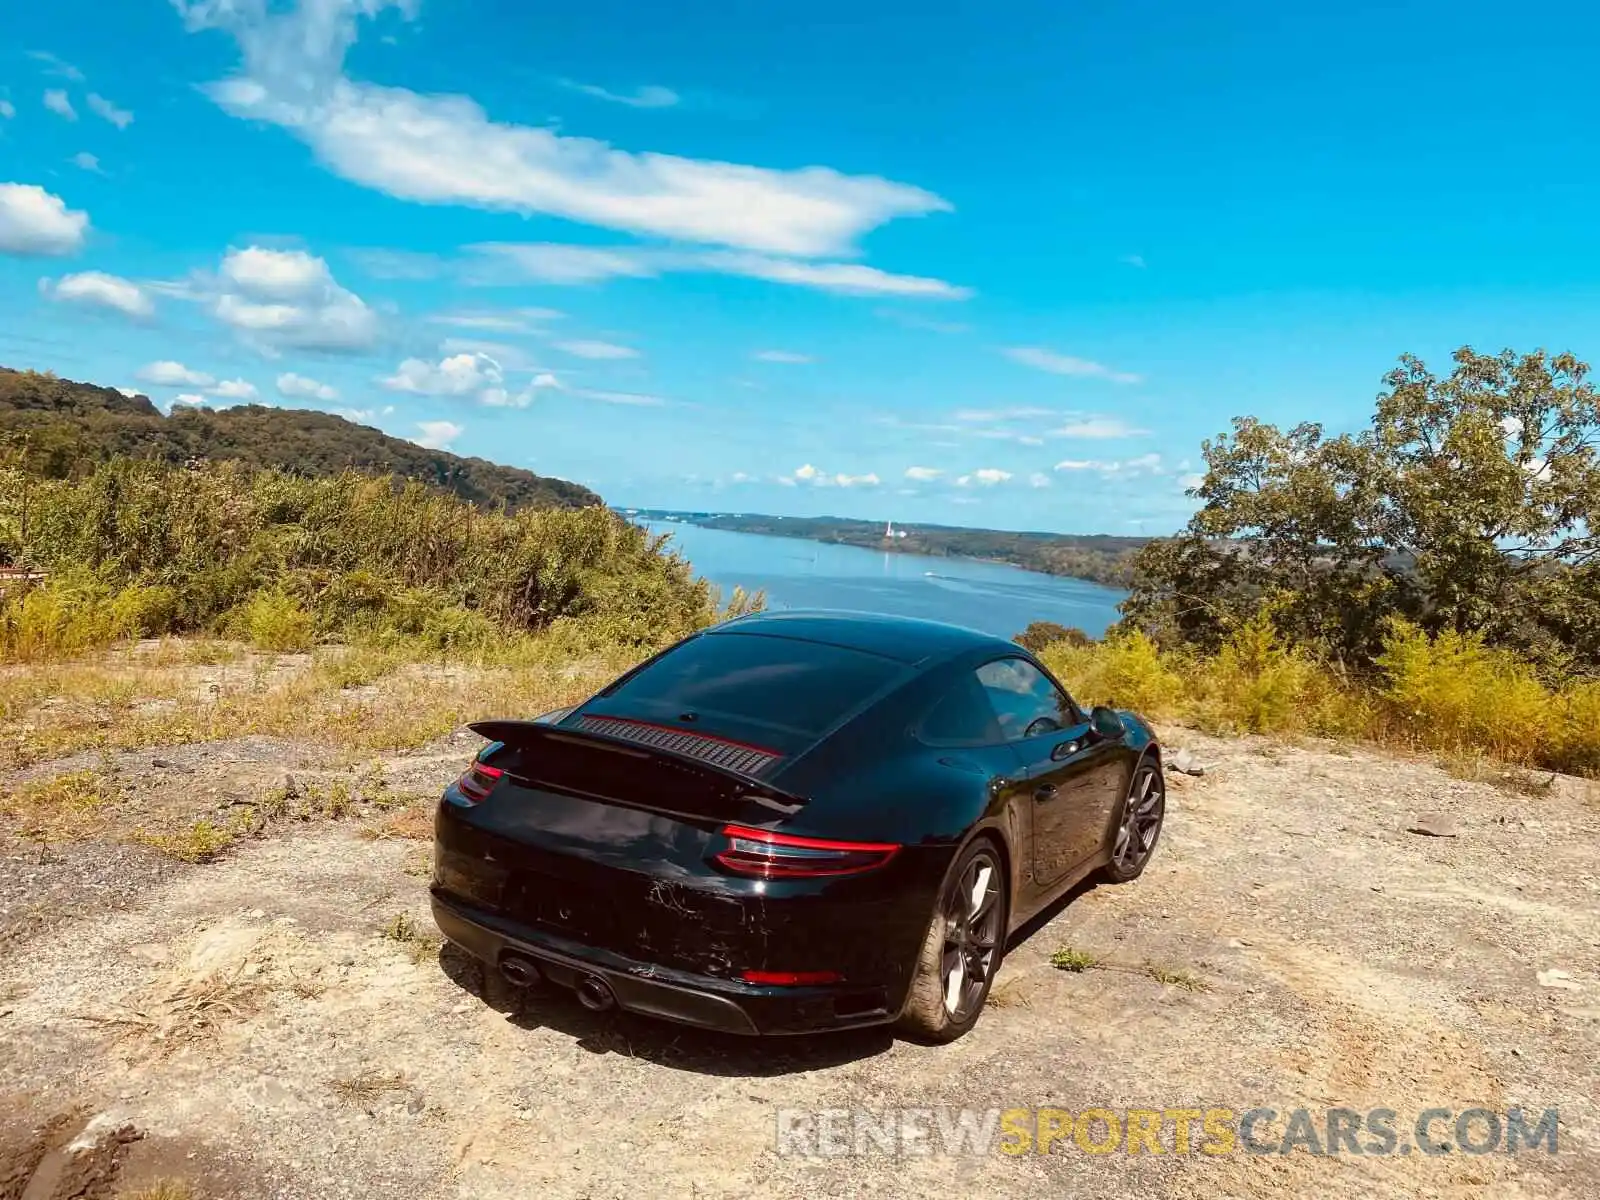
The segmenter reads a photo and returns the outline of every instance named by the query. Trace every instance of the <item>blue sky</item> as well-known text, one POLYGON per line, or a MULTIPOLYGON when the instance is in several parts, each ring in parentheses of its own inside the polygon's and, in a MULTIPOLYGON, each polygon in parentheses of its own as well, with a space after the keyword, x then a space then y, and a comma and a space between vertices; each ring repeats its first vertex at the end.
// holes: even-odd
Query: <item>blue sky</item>
POLYGON ((1100 532, 1167 532, 1184 522, 1200 443, 1240 414, 1347 429, 1364 422, 1385 371, 1408 350, 1441 367, 1455 346, 1592 351, 1600 300, 1594 88, 1561 50, 1593 45, 1598 19, 1577 4, 1207 4, 814 0, 811 4, 326 0, 57 0, 9 7, 0 61, 0 362, 146 392, 159 404, 258 402, 338 411, 401 437, 589 483, 614 503, 1100 532))

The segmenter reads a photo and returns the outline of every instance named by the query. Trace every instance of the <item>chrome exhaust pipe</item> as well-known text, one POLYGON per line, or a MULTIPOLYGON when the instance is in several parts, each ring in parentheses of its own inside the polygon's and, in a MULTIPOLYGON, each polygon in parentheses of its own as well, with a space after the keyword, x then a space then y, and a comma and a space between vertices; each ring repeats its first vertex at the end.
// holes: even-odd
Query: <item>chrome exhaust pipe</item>
POLYGON ((601 1012, 611 1009, 616 1003, 614 994, 608 984, 597 975, 587 975, 580 980, 576 986, 576 992, 579 1002, 587 1009, 593 1012, 601 1012))
POLYGON ((499 968, 501 976, 514 987, 529 988, 536 986, 542 981, 543 976, 538 966, 530 959, 516 955, 508 955, 501 959, 499 968))

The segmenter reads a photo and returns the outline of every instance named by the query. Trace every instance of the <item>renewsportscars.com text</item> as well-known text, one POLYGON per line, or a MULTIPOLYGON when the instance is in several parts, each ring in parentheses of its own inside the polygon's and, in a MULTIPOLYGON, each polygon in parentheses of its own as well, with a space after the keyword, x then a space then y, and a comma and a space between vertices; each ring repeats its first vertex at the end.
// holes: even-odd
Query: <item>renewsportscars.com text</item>
POLYGON ((1428 1108, 1406 1115, 1391 1109, 1162 1108, 1154 1109, 1094 1107, 1078 1111, 1042 1107, 1010 1108, 779 1109, 776 1115, 776 1149, 780 1155, 818 1157, 1027 1155, 1044 1153, 1219 1155, 1239 1154, 1276 1155, 1291 1154, 1373 1156, 1557 1152, 1559 1111, 1428 1108))

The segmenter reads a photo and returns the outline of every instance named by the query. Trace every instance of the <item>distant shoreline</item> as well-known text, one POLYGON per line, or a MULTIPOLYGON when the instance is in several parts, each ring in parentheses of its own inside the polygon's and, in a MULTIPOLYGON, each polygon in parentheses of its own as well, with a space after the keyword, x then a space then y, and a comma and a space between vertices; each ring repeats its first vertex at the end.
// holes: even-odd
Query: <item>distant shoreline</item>
POLYGON ((914 525, 888 532, 892 525, 844 518, 804 518, 637 508, 616 510, 629 519, 659 523, 679 523, 732 532, 752 533, 889 552, 992 563, 1062 578, 1071 578, 1126 591, 1131 581, 1131 558, 1150 538, 1029 533, 955 527, 914 525))

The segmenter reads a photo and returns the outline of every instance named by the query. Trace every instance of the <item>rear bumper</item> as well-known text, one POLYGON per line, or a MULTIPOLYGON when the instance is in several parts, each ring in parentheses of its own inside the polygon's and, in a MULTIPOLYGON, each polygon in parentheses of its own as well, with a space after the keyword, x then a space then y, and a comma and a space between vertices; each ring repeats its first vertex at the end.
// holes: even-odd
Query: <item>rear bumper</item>
POLYGON ((741 1035, 783 1035, 858 1028, 888 1023, 895 1018, 885 988, 754 986, 653 965, 527 927, 445 897, 435 887, 431 895, 434 920, 445 937, 473 957, 496 969, 508 954, 532 959, 551 982, 570 987, 586 976, 596 975, 610 987, 619 1009, 710 1030, 741 1035))

